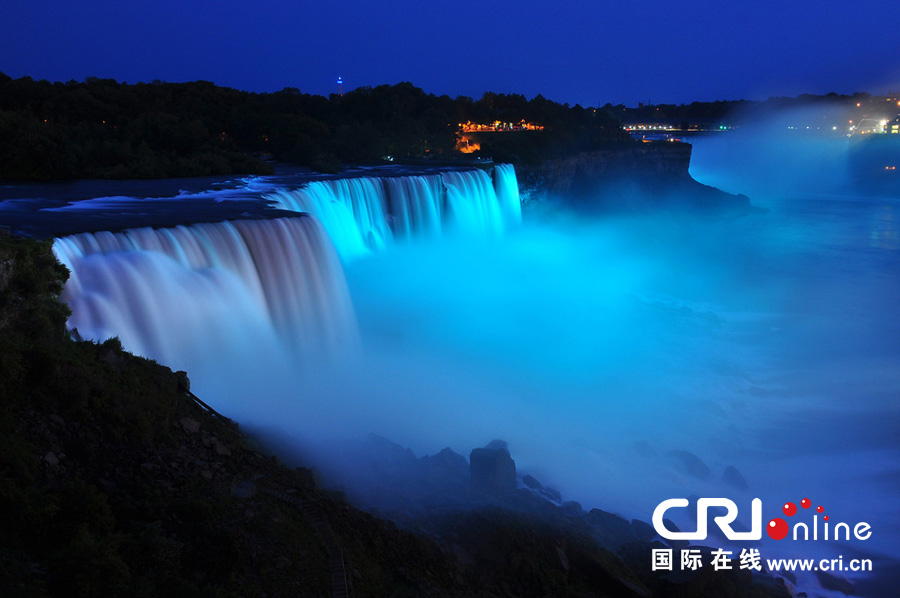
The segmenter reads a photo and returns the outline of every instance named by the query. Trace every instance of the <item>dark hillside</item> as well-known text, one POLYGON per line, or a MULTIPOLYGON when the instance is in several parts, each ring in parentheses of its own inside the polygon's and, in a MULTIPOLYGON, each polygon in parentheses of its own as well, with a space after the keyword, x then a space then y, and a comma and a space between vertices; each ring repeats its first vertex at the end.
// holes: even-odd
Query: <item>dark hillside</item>
POLYGON ((389 159, 462 158, 455 148, 460 124, 468 121, 517 123, 523 120, 540 123, 546 128, 536 145, 533 138, 509 139, 494 148, 500 158, 520 156, 523 161, 589 149, 596 143, 627 143, 629 139, 606 113, 560 104, 539 96, 529 101, 522 96, 487 93, 480 99, 430 95, 408 82, 355 89, 343 95, 315 96, 290 87, 274 93, 252 93, 217 86, 209 82, 128 84, 109 79, 89 78, 82 82, 35 81, 28 77, 12 79, 0 72, 0 179, 28 180, 157 178, 272 173, 271 158, 328 172, 341 171, 341 163, 371 163, 389 159))

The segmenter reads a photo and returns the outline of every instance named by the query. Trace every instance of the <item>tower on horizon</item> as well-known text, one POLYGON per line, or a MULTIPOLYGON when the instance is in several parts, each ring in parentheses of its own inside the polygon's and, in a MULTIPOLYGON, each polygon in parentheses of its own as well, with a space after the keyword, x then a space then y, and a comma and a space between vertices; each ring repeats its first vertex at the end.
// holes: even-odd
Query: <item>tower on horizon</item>
POLYGON ((337 84, 337 94, 341 96, 343 96, 343 82, 342 77, 338 76, 336 84, 337 84))

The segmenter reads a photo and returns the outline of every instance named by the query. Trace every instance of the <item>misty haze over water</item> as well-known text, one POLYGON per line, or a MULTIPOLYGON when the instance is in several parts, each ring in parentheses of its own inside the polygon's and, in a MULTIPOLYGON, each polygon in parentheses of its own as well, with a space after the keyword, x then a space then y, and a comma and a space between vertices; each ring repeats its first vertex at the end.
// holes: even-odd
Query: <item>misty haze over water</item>
POLYGON ((358 438, 372 431, 424 455, 449 447, 462 455, 496 437, 507 441, 520 470, 560 489, 565 498, 648 521, 656 504, 671 497, 730 496, 745 510, 754 496, 763 500, 767 522, 776 506, 808 496, 839 521, 871 523, 874 535, 865 543, 801 545, 762 541, 773 556, 812 556, 854 551, 898 557, 900 518, 897 511, 900 356, 900 272, 897 198, 860 193, 841 169, 848 146, 840 139, 811 141, 740 132, 696 140, 691 171, 702 182, 749 195, 754 205, 768 210, 739 217, 703 218, 676 214, 578 218, 561 211, 526 212, 523 224, 497 236, 450 235, 391 246, 343 263, 347 289, 360 339, 327 359, 306 358, 301 365, 286 357, 277 334, 253 335, 254 322, 223 309, 222 329, 242 320, 229 340, 196 338, 189 351, 164 356, 167 366, 188 370, 195 393, 250 428, 278 430, 303 445, 358 438), (705 478, 685 469, 674 451, 689 451, 711 469, 705 478), (725 485, 722 473, 731 465, 749 482, 747 491, 725 485))

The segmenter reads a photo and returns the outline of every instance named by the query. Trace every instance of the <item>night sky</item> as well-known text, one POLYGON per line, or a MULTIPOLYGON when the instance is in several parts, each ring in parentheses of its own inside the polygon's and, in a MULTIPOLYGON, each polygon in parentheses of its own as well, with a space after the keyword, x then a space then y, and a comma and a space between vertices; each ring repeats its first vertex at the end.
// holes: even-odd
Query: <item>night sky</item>
POLYGON ((84 1, 32 0, 25 2, 5 1, 0 20, 0 70, 11 76, 64 81, 94 76, 128 82, 208 80, 217 84, 253 91, 276 91, 289 86, 324 95, 336 91, 335 78, 343 76, 346 91, 360 86, 409 81, 431 93, 480 97, 484 91, 538 95, 573 104, 690 102, 694 100, 761 99, 775 95, 865 91, 880 93, 900 89, 900 3, 895 0, 821 1, 795 0, 742 2, 714 0, 608 2, 527 0, 433 2, 400 0, 384 3, 358 0, 250 2, 246 0, 88 0, 84 1))

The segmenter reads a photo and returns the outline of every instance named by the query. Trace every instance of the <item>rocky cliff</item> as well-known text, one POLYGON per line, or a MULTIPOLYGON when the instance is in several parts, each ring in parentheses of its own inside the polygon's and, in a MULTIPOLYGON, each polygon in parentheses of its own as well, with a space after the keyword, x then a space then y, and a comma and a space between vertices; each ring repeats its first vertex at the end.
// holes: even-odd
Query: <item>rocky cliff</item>
POLYGON ((751 208, 747 196, 730 194, 697 182, 689 174, 692 147, 687 143, 658 142, 621 145, 566 157, 545 160, 534 165, 517 166, 522 194, 529 201, 558 201, 583 210, 604 209, 627 210, 653 207, 743 211, 751 208))

